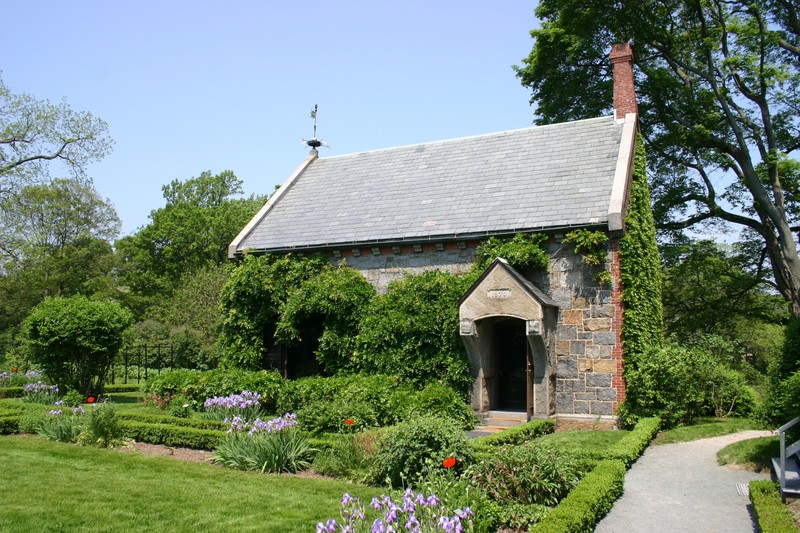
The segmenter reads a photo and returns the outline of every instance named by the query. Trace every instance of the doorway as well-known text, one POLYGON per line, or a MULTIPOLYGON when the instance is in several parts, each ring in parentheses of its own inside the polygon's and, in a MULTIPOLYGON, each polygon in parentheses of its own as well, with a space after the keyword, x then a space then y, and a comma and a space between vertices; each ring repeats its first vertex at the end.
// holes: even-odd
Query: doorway
POLYGON ((519 411, 527 411, 529 381, 528 364, 529 359, 528 350, 528 344, 525 332, 525 321, 511 318, 498 322, 494 326, 493 336, 494 340, 494 353, 496 384, 495 391, 495 404, 494 408, 519 411))

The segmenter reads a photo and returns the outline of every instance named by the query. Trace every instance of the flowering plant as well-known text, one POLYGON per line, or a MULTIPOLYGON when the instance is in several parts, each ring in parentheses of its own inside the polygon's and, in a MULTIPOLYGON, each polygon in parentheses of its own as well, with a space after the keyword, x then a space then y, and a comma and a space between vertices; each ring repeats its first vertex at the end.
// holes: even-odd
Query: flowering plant
POLYGON ((227 432, 229 434, 236 432, 247 432, 248 435, 254 435, 258 433, 274 433, 297 425, 296 415, 293 413, 287 413, 282 416, 265 422, 258 418, 250 422, 238 416, 236 416, 231 419, 225 418, 224 423, 230 423, 231 425, 227 432))
POLYGON ((214 397, 206 399, 203 405, 205 410, 204 417, 210 419, 221 419, 232 418, 237 416, 246 420, 253 420, 261 414, 261 396, 258 392, 243 391, 239 394, 233 394, 223 397, 214 397))
POLYGON ((40 422, 36 429, 38 434, 49 440, 73 443, 77 441, 79 436, 85 427, 86 417, 80 416, 86 413, 81 407, 77 407, 68 414, 64 412, 65 405, 63 401, 59 400, 53 403, 55 408, 49 411, 50 416, 40 422))
POLYGON ((57 399, 59 390, 57 385, 50 385, 41 381, 26 384, 23 389, 23 401, 34 403, 48 404, 53 402, 56 397, 57 399))
POLYGON ((317 523, 316 529, 317 533, 339 532, 357 532, 386 533, 399 531, 459 533, 473 531, 472 512, 469 507, 454 510, 452 517, 437 496, 433 494, 426 497, 421 492, 415 494, 409 487, 403 494, 401 501, 396 503, 388 496, 383 495, 372 499, 370 506, 374 511, 370 512, 361 500, 346 493, 342 497, 340 514, 341 520, 332 519, 317 523), (380 516, 369 525, 367 514, 375 514, 375 510, 380 516))

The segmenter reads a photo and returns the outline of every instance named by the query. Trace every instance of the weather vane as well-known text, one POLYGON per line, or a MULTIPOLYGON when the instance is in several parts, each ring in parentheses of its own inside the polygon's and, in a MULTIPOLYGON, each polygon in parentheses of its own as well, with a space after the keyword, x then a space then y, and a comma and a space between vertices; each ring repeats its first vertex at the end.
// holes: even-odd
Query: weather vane
POLYGON ((316 124, 318 107, 315 103, 314 109, 311 111, 310 116, 314 121, 313 132, 313 137, 309 140, 303 140, 303 142, 306 146, 310 147, 315 150, 320 146, 324 146, 328 147, 327 143, 323 140, 316 138, 317 122, 316 124))

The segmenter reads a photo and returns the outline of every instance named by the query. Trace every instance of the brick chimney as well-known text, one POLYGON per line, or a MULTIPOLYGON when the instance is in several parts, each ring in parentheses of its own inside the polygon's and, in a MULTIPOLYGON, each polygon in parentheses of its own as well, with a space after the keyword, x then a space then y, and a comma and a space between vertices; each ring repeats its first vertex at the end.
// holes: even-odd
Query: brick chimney
POLYGON ((633 70, 633 55, 631 47, 629 43, 618 43, 612 45, 612 49, 610 53, 610 58, 613 65, 613 79, 614 83, 613 96, 613 104, 615 112, 615 118, 623 121, 627 113, 634 113, 638 114, 638 109, 635 92, 633 70))

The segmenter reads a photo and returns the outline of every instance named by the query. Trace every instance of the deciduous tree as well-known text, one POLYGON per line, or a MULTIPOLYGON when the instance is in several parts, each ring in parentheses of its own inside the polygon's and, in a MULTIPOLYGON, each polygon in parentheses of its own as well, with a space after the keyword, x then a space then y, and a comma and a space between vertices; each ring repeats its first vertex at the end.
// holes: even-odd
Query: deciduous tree
POLYGON ((26 94, 13 94, 0 78, 0 199, 24 184, 48 178, 52 164, 71 173, 74 178, 84 178, 86 167, 90 162, 101 159, 110 152, 112 144, 106 123, 87 112, 75 112, 63 101, 57 105, 26 94))
POLYGON ((542 27, 531 32, 536 44, 517 72, 523 84, 532 89, 538 124, 598 116, 609 111, 612 100, 611 66, 607 57, 612 42, 633 41, 641 130, 647 143, 657 220, 662 230, 680 230, 712 221, 736 224, 748 228, 758 236, 764 260, 769 262, 777 290, 791 303, 793 313, 800 316, 800 261, 795 240, 798 229, 798 154, 800 140, 800 6, 787 0, 730 1, 650 0, 627 2, 568 0, 542 0, 536 12, 542 27))

